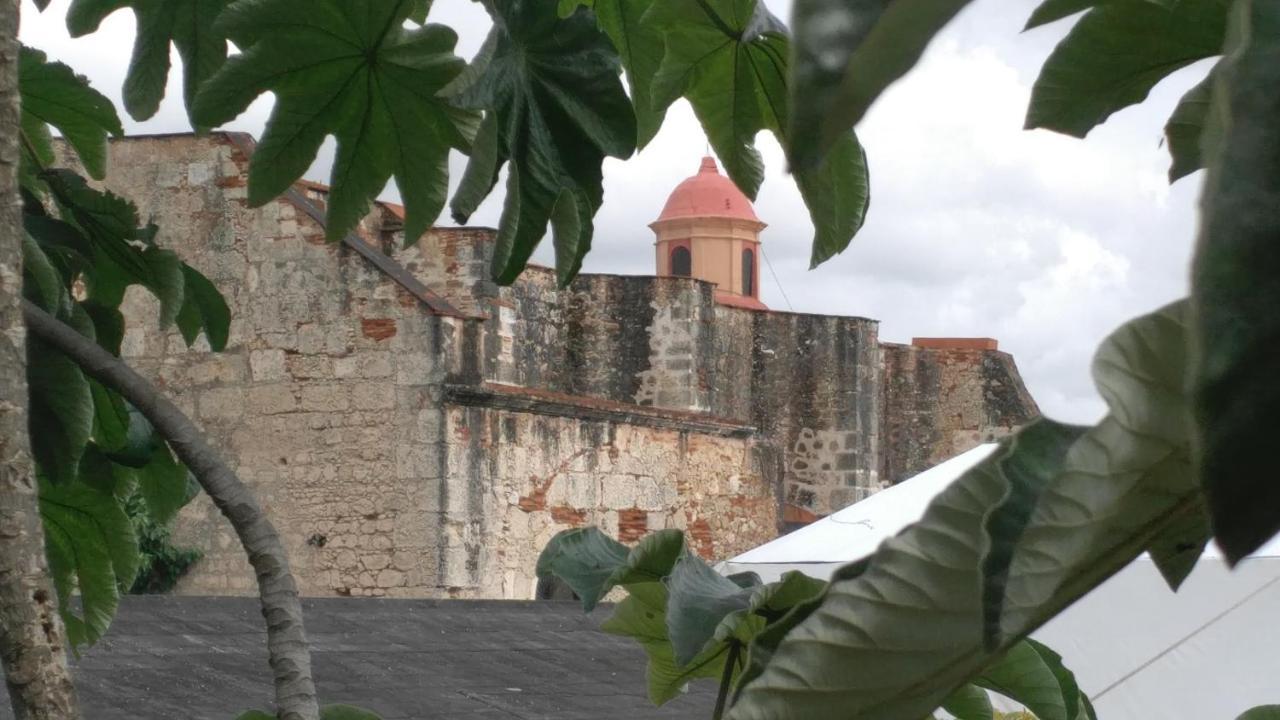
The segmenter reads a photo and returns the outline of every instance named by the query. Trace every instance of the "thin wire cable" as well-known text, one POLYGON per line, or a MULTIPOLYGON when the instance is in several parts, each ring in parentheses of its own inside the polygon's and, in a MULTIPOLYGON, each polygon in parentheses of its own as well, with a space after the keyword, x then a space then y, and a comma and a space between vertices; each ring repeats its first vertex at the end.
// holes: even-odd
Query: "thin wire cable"
POLYGON ((1191 639, 1250 601, 1280 581, 1280 575, 1268 582, 1209 620, 1161 652, 1112 683, 1090 699, 1096 701, 1111 691, 1191 639))
POLYGON ((789 311, 794 311, 793 307, 770 261, 762 246, 760 248, 761 254, 764 259, 772 277, 787 305, 789 311))

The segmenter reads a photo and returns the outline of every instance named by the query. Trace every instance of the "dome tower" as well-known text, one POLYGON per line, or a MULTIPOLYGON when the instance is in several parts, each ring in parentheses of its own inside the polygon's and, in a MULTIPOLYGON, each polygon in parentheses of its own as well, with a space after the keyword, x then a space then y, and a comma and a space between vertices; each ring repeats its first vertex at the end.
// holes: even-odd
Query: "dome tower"
POLYGON ((698 173, 680 183, 669 197, 659 218, 649 225, 656 235, 656 275, 692 277, 717 284, 716 298, 720 303, 753 309, 768 309, 759 299, 759 234, 766 226, 756 215, 749 200, 728 177, 721 175, 713 157, 703 157, 698 173))

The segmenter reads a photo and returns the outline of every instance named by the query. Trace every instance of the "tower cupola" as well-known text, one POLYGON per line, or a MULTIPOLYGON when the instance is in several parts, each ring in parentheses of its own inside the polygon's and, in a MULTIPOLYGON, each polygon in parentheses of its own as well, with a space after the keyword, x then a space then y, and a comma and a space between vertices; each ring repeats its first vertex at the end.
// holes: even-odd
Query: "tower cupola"
POLYGON ((757 216, 750 201, 729 178, 720 173, 713 157, 703 157, 698 172, 680 183, 669 197, 658 219, 649 225, 656 235, 656 275, 692 277, 716 284, 716 300, 725 304, 754 309, 768 309, 759 299, 759 234, 766 226, 757 216))

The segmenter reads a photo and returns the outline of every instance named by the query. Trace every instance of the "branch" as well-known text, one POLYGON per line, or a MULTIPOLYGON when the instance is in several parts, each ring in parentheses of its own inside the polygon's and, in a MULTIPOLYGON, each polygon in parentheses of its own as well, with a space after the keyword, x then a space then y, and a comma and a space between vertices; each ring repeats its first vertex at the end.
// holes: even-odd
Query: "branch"
POLYGON ((274 528, 250 491, 204 439, 203 434, 182 411, 121 360, 26 299, 21 306, 30 333, 64 353, 87 374, 120 394, 146 417, 169 444, 232 525, 256 573, 263 614, 266 619, 269 660, 274 673, 277 709, 280 720, 317 720, 319 713, 311 671, 310 651, 305 636, 300 601, 285 551, 274 528))

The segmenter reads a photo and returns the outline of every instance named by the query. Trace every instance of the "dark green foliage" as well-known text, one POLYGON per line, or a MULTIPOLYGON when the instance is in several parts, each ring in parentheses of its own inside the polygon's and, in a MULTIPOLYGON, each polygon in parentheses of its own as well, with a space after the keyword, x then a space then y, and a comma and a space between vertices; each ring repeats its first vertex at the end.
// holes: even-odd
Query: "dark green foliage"
POLYGON ((1203 205, 1203 219, 1193 269, 1192 311, 1194 348, 1193 381, 1197 435, 1195 443, 1200 480, 1208 496, 1215 537, 1232 564, 1252 552, 1280 530, 1280 484, 1274 478, 1274 429, 1280 409, 1280 385, 1273 370, 1280 353, 1280 202, 1280 36, 1280 4, 1242 0, 1235 7, 1227 54, 1218 69, 1213 112, 1222 118, 1221 149, 1210 164, 1203 205))
POLYGON ((139 495, 133 495, 125 506, 138 542, 139 558, 139 570, 128 592, 132 594, 162 594, 170 592, 191 567, 200 560, 202 554, 198 549, 176 547, 172 544, 170 530, 166 522, 157 520, 139 495))
POLYGON ((245 51, 229 60, 201 89, 192 112, 197 124, 214 127, 233 119, 263 92, 274 92, 277 104, 250 162, 249 199, 258 206, 283 193, 308 169, 327 134, 338 138, 327 210, 327 237, 335 242, 352 230, 393 175, 406 206, 405 236, 412 243, 425 232, 442 210, 447 194, 447 159, 450 148, 467 149, 475 118, 450 106, 437 93, 460 73, 465 63, 452 53, 457 37, 451 29, 433 24, 408 30, 402 25, 414 9, 411 1, 355 2, 348 0, 241 0, 218 17, 217 28, 236 38, 245 51))
POLYGON ((123 8, 131 8, 137 19, 137 34, 123 92, 124 104, 130 115, 137 120, 146 120, 155 115, 164 96, 170 67, 170 44, 177 48, 184 70, 184 95, 188 108, 199 85, 213 74, 226 60, 228 40, 214 21, 231 0, 73 0, 67 16, 67 27, 73 37, 79 37, 96 31, 106 17, 123 8))
MULTIPOLYGON (((550 224, 552 230, 558 279, 565 284, 577 274, 593 236, 593 218, 603 200, 602 165, 605 156, 628 158, 636 147, 636 119, 619 78, 619 57, 591 14, 582 9, 561 20, 554 1, 494 0, 487 5, 495 21, 490 37, 492 54, 464 87, 456 89, 455 101, 464 106, 484 110, 493 128, 477 137, 488 144, 476 149, 476 190, 485 179, 491 189, 504 163, 508 169, 507 198, 499 226, 492 273, 499 282, 510 283, 519 275, 550 224)), ((472 190, 454 205, 454 216, 463 221, 477 202, 469 197, 479 194, 472 190)))
POLYGON ((47 126, 55 127, 75 150, 88 172, 99 180, 106 175, 107 134, 122 135, 123 131, 114 107, 109 99, 91 88, 83 76, 78 76, 66 64, 48 61, 45 53, 24 46, 21 50, 19 72, 23 111, 23 129, 26 137, 25 150, 35 155, 39 163, 50 164, 53 160, 53 150, 47 126))
POLYGON ((1141 102, 1157 82, 1183 66, 1221 53, 1229 0, 1182 0, 1166 7, 1157 2, 1106 2, 1086 13, 1047 59, 1034 86, 1026 122, 1027 128, 1045 128, 1083 138, 1091 129, 1122 108, 1141 102))

